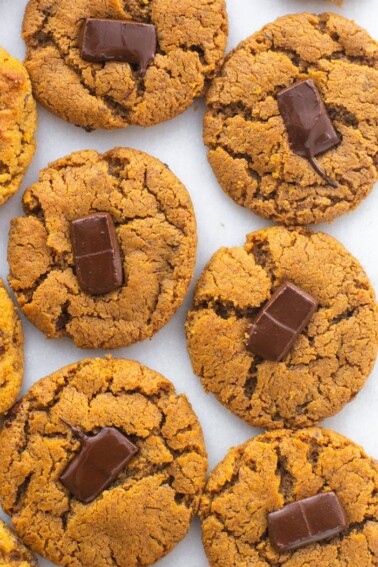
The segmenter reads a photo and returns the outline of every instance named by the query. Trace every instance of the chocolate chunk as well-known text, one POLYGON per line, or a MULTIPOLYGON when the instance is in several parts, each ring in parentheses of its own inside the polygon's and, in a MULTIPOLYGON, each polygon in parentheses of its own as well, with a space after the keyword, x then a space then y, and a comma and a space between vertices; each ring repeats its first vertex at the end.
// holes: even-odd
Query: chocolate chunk
POLYGON ((346 528, 347 522, 344 511, 337 496, 334 492, 326 492, 288 505, 278 511, 273 512, 268 515, 268 520, 269 536, 274 547, 280 552, 292 550, 333 537, 341 532, 346 528))
POLYGON ((60 479, 64 486, 81 502, 88 503, 92 501, 113 482, 117 479, 118 475, 139 449, 114 427, 104 427, 96 436, 89 437, 79 428, 63 420, 69 426, 81 442, 82 446, 80 451, 69 464, 61 476, 60 479))
POLYGON ((305 327, 316 310, 318 303, 313 297, 300 288, 289 282, 286 282, 279 287, 258 314, 254 322, 250 333, 248 345, 249 350, 267 360, 278 361, 282 360, 291 348, 295 340, 305 327))
POLYGON ((337 187, 336 183, 327 177, 316 161, 315 157, 338 145, 340 140, 333 126, 321 97, 314 83, 310 78, 298 82, 280 92, 277 97, 280 112, 285 123, 291 148, 297 155, 306 157, 316 172, 332 187, 337 187))
POLYGON ((1 342, 0 344, 0 356, 4 354, 5 352, 5 347, 1 342))
POLYGON ((121 253, 113 221, 109 213, 94 213, 71 222, 71 228, 72 242, 75 261, 76 275, 83 291, 90 294, 103 294, 119 288, 123 283, 123 277, 121 253))
POLYGON ((104 19, 87 18, 83 24, 80 35, 80 49, 81 57, 87 61, 94 62, 120 61, 138 65, 140 75, 143 76, 154 58, 156 50, 156 30, 154 25, 127 21, 104 19))

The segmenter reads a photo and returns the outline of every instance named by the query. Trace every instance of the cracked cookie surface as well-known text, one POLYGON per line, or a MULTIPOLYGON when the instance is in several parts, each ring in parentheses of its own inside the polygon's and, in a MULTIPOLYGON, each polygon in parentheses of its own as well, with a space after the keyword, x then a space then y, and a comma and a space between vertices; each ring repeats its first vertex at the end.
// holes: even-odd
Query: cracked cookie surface
POLYGON ((27 45, 27 55, 25 64, 31 76, 35 97, 48 109, 65 120, 88 129, 125 127, 130 124, 145 126, 156 124, 174 117, 190 106, 195 98, 203 94, 208 80, 212 78, 222 62, 227 39, 227 18, 224 0, 105 0, 69 0, 30 0, 26 10, 23 28, 23 36, 27 45), (89 63, 81 58, 79 48, 79 31, 84 20, 89 17, 111 19, 130 20, 154 24, 157 30, 158 46, 155 58, 142 79, 128 63, 115 62, 105 63, 89 63))
POLYGON ((227 408, 253 425, 266 428, 297 427, 308 426, 336 413, 360 391, 372 369, 377 355, 378 334, 376 301, 374 291, 361 265, 337 240, 323 233, 315 233, 299 228, 272 227, 249 234, 244 247, 224 248, 215 253, 205 268, 196 286, 192 310, 188 313, 187 324, 188 348, 194 371, 200 377, 205 390, 214 393, 227 408), (266 361, 247 350, 247 338, 254 318, 275 290, 285 281, 290 281, 312 295, 319 303, 318 309, 285 358, 280 362, 266 361))
POLYGON ((0 563, 1 567, 37 567, 38 564, 32 553, 28 550, 15 534, 4 522, 0 520, 0 563))
POLYGON ((311 428, 298 431, 282 430, 261 435, 230 451, 222 462, 210 474, 201 503, 200 512, 202 523, 203 542, 211 567, 280 567, 330 567, 375 567, 378 562, 378 463, 366 455, 362 448, 337 433, 319 428, 311 428), (267 514, 286 505, 326 491, 335 491, 346 513, 347 527, 345 531, 331 540, 309 545, 299 550, 278 554, 270 542, 267 530, 267 514))
POLYGON ((11 224, 8 254, 10 269, 9 281, 24 313, 30 321, 49 337, 71 336, 77 346, 84 348, 115 348, 128 345, 151 336, 171 319, 183 300, 193 274, 197 241, 195 219, 190 197, 182 184, 168 168, 157 159, 136 150, 117 148, 101 155, 94 151, 78 152, 54 162, 41 172, 39 180, 24 193, 23 203, 26 216, 14 219, 11 224), (109 212, 113 218, 123 258, 124 282, 121 288, 109 293, 97 296, 88 295, 80 289, 75 273, 69 222, 92 212, 109 212))
POLYGON ((204 120, 204 140, 209 149, 208 159, 223 190, 239 204, 266 218, 288 225, 328 222, 356 207, 370 191, 378 178, 378 44, 363 30, 353 22, 334 14, 297 14, 280 18, 243 42, 228 56, 219 75, 213 82, 207 94, 208 109, 204 120), (316 159, 329 177, 337 183, 336 189, 328 185, 316 174, 306 159, 295 154, 290 148, 284 123, 278 108, 277 93, 299 80, 313 78, 342 143, 316 159))
POLYGON ((28 167, 34 155, 36 144, 34 136, 37 124, 37 116, 36 105, 32 95, 32 89, 29 77, 22 63, 9 55, 4 49, 0 48, 0 205, 7 201, 19 188, 28 167))
POLYGON ((12 301, 1 279, 0 280, 0 415, 6 412, 15 402, 21 388, 23 373, 24 356, 23 349, 24 342, 23 338, 22 325, 12 301))
POLYGON ((67 367, 36 383, 22 400, 15 415, 5 424, 0 433, 2 456, 0 464, 0 500, 5 512, 11 515, 14 526, 27 545, 55 563, 69 567, 110 567, 117 565, 132 567, 149 565, 168 553, 187 533, 191 519, 196 511, 205 481, 207 461, 201 427, 185 395, 177 395, 172 384, 162 376, 136 362, 109 358, 86 360, 67 367), (82 504, 71 495, 58 479, 81 445, 61 418, 79 427, 88 434, 96 434, 102 427, 111 426, 116 428, 138 446, 139 450, 114 483, 90 504, 82 504))

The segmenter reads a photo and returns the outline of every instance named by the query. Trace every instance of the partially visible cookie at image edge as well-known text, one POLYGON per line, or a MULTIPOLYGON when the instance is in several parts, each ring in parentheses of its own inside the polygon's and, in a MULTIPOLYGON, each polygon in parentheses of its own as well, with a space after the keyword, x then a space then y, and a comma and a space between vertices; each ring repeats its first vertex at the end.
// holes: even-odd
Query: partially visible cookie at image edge
POLYGON ((119 128, 133 124, 148 126, 173 118, 191 105, 195 97, 202 96, 209 79, 213 77, 222 62, 227 39, 227 18, 224 0, 164 0, 122 3, 117 0, 101 1, 76 0, 68 2, 61 0, 30 0, 26 10, 23 27, 23 34, 27 47, 26 66, 31 76, 35 97, 49 110, 63 119, 88 129, 99 128, 119 128), (157 51, 144 76, 128 62, 114 61, 99 63, 89 62, 81 57, 79 40, 84 22, 87 18, 108 19, 155 24, 157 38, 157 51))
MULTIPOLYGON (((261 435, 236 448, 230 450, 223 461, 215 467, 208 479, 201 505, 202 538, 210 566, 215 567, 243 566, 254 567, 284 566, 297 567, 317 567, 321 565, 336 567, 353 566, 374 567, 378 557, 378 466, 375 460, 367 456, 363 449, 338 433, 320 428, 310 428, 297 431, 282 430, 261 435), (339 499, 346 518, 346 527, 339 535, 319 543, 312 543, 297 550, 278 553, 269 537, 268 514, 285 506, 319 494, 327 494, 332 490, 339 499)), ((286 525, 284 531, 294 530, 286 525)))
POLYGON ((23 373, 24 356, 23 349, 24 342, 23 338, 22 325, 15 307, 1 279, 0 280, 0 416, 6 412, 15 402, 21 388, 23 373))
POLYGON ((26 215, 12 220, 8 250, 10 270, 9 281, 21 308, 30 321, 50 338, 70 336, 77 346, 85 348, 115 348, 128 345, 151 336, 169 321, 183 301, 193 274, 197 242, 195 217, 189 194, 174 174, 160 161, 142 152, 124 148, 117 148, 104 154, 89 150, 74 153, 51 164, 40 173, 40 179, 25 192, 23 202, 26 215), (121 256, 123 283, 118 289, 98 295, 92 294, 81 288, 77 276, 77 263, 73 255, 72 222, 88 215, 98 213, 109 215, 114 224, 121 256))
POLYGON ((36 104, 33 98, 31 85, 29 77, 22 63, 8 54, 4 49, 0 48, 0 161, 1 165, 0 172, 0 205, 6 202, 19 188, 28 167, 34 155, 36 144, 34 136, 37 124, 37 117, 36 104))
MULTIPOLYGON (((17 410, 0 432, 1 457, 0 464, 0 500, 5 512, 9 514, 18 533, 32 549, 57 564, 65 566, 106 567, 115 563, 132 567, 151 564, 163 557, 186 535, 192 518, 198 507, 206 476, 207 460, 201 426, 185 395, 179 395, 167 379, 137 362, 108 358, 84 360, 66 367, 37 382, 22 399, 17 410), (67 468, 80 458, 82 444, 75 430, 92 440, 110 429, 119 436, 125 436, 138 450, 108 486, 87 504, 74 495, 67 486, 67 468)), ((92 481, 91 473, 101 479, 112 460, 105 449, 105 462, 93 463, 90 474, 78 475, 75 480, 84 485, 92 481)))
POLYGON ((16 535, 4 522, 0 520, 0 565, 3 567, 37 567, 38 565, 36 558, 33 555, 19 539, 16 535))
POLYGON ((264 217, 288 225, 328 222, 353 209, 367 196, 378 178, 378 43, 352 21, 331 13, 316 15, 304 13, 281 17, 244 41, 228 55, 219 75, 214 79, 206 98, 208 108, 204 123, 204 140, 209 149, 208 155, 209 161, 222 188, 234 201, 264 217), (304 79, 311 79, 318 90, 340 142, 315 158, 333 184, 327 183, 316 173, 307 160, 292 150, 278 104, 277 95, 286 88, 304 79))

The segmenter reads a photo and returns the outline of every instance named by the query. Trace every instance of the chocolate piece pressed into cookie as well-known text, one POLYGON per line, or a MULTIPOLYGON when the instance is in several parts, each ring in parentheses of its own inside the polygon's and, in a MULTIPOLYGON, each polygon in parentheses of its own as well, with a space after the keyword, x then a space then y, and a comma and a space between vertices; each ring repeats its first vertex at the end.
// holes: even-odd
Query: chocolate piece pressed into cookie
POLYGON ((0 432, 1 457, 0 462, 0 502, 5 512, 9 514, 16 529, 27 545, 48 559, 61 566, 104 567, 115 564, 133 567, 152 564, 167 554, 187 533, 205 483, 207 460, 201 427, 186 397, 176 393, 172 384, 162 376, 136 362, 108 357, 104 359, 86 360, 70 365, 37 382, 23 398, 21 406, 13 421, 0 432), (103 488, 88 504, 74 496, 61 480, 68 467, 83 458, 82 444, 78 438, 78 429, 91 440, 92 450, 85 455, 86 463, 79 473, 85 473, 95 465, 97 472, 109 474, 110 461, 101 464, 102 448, 97 443, 111 434, 114 442, 114 430, 118 441, 128 439, 138 450, 108 486, 103 488))
POLYGON ((93 213, 71 221, 71 238, 74 257, 75 272, 82 290, 89 294, 96 295, 110 292, 121 287, 123 283, 122 262, 122 257, 116 232, 112 218, 109 213, 93 213))
MULTIPOLYGON (((202 95, 222 63, 227 40, 228 29, 225 0, 148 0, 141 2, 120 2, 116 0, 48 0, 30 0, 26 9, 23 26, 23 35, 27 48, 25 65, 30 74, 34 93, 39 102, 59 117, 87 129, 104 128, 119 128, 131 125, 150 126, 172 118, 180 114, 192 104, 195 98, 202 95), (111 61, 93 62, 85 59, 93 59, 93 41, 90 46, 86 41, 89 37, 84 28, 86 19, 93 31, 93 20, 112 20, 117 31, 112 30, 111 37, 119 56, 119 46, 127 47, 129 61, 111 61), (137 25, 148 25, 147 42, 141 44, 137 25), (124 38, 114 34, 122 33, 131 23, 135 25, 125 46, 124 38), (81 38, 86 42, 82 51, 81 38)), ((111 50, 104 42, 104 27, 96 37, 96 50, 102 49, 102 55, 108 57, 111 50)))
POLYGON ((89 18, 83 23, 80 33, 80 53, 82 58, 88 61, 93 62, 121 61, 137 65, 140 75, 144 76, 155 55, 156 49, 156 30, 153 25, 147 24, 116 20, 89 18))
POLYGON ((60 477, 60 481, 79 501, 86 503, 91 502, 117 479, 120 473, 139 449, 124 435, 115 428, 111 427, 102 428, 95 436, 89 436, 81 429, 62 419, 70 428, 81 444, 81 450, 73 459, 60 477))
POLYGON ((208 107, 204 122, 204 140, 209 149, 208 159, 223 190, 239 204, 266 218, 288 225, 301 225, 330 221, 356 207, 370 192, 378 178, 378 44, 354 22, 332 13, 317 15, 303 13, 281 17, 244 41, 229 54, 221 70, 208 90, 206 100, 208 107), (279 107, 279 95, 298 84, 304 89, 306 85, 314 84, 310 103, 320 120, 311 117, 313 138, 309 143, 318 153, 316 161, 317 172, 293 143, 279 107), (322 179, 318 172, 325 172, 327 180, 322 179))
POLYGON ((8 54, 4 49, 0 48, 0 162, 1 166, 0 173, 0 205, 6 202, 19 188, 28 167, 35 153, 36 145, 34 136, 37 125, 37 117, 36 104, 32 95, 32 88, 28 74, 22 63, 8 54))
MULTIPOLYGON (((377 313, 375 293, 367 276, 359 263, 337 240, 325 234, 298 228, 272 227, 249 234, 244 247, 222 248, 213 255, 204 270, 196 286, 192 309, 188 312, 186 328, 188 349, 194 371, 200 378, 205 389, 215 394, 226 407, 252 425, 265 428, 300 427, 312 425, 340 411, 346 403, 352 400, 363 386, 375 364, 378 342, 377 313), (259 354, 255 354, 248 349, 249 338, 256 322, 259 328, 259 313, 281 285, 287 281, 309 294, 318 304, 316 311, 281 361, 264 360, 265 351, 259 349, 259 354)), ((278 345, 266 345, 272 352, 278 345)), ((271 334, 267 341, 275 339, 271 334)))
POLYGON ((268 514, 268 527, 270 540, 275 548, 280 552, 291 551, 318 542, 329 539, 341 533, 345 530, 347 523, 347 518, 339 500, 334 491, 330 492, 323 492, 313 496, 288 504, 281 509, 268 514))
POLYGON ((193 274, 197 242, 195 217, 190 198, 184 186, 167 167, 158 160, 140 151, 122 148, 117 148, 101 155, 94 151, 81 151, 54 162, 41 172, 39 181, 25 191, 23 202, 26 215, 12 220, 8 252, 10 270, 9 280, 25 316, 49 337, 71 336, 77 346, 85 348, 115 348, 128 345, 151 336, 169 321, 183 301, 193 274), (74 257, 71 224, 89 215, 94 216, 108 236, 103 236, 94 251, 92 239, 84 248, 77 243, 76 255, 82 257, 78 264, 74 257), (88 254, 103 250, 108 272, 102 277, 98 266, 88 254), (120 283, 123 271, 123 285, 105 294, 109 283, 120 283), (117 240, 120 248, 121 265, 114 254, 117 240), (116 236, 110 234, 109 215, 115 227, 116 236), (85 281, 81 270, 84 260, 86 265, 85 281))
POLYGON ((377 563, 378 515, 378 466, 376 461, 366 455, 363 449, 338 433, 315 427, 296 431, 282 430, 261 435, 236 448, 230 450, 223 461, 217 465, 209 477, 201 503, 200 511, 203 544, 211 567, 247 566, 252 567, 286 566, 291 567, 346 567, 373 567, 377 563), (311 542, 297 550, 278 551, 269 538, 268 521, 270 514, 277 514, 292 506, 296 512, 301 501, 305 504, 307 517, 302 524, 297 513, 286 519, 288 528, 289 522, 298 521, 295 530, 304 534, 308 531, 317 532, 319 528, 338 525, 344 529, 337 535, 330 533, 329 538, 320 542, 311 542), (319 499, 321 509, 327 506, 326 517, 317 518, 319 499))
POLYGON ((0 416, 10 409, 15 402, 20 391, 23 377, 24 356, 23 347, 24 343, 22 325, 14 305, 1 279, 0 280, 0 416))
POLYGON ((251 352, 267 360, 278 361, 282 360, 290 350, 298 337, 307 325, 317 308, 317 301, 303 290, 289 282, 284 282, 276 291, 254 319, 248 341, 248 347, 251 352))

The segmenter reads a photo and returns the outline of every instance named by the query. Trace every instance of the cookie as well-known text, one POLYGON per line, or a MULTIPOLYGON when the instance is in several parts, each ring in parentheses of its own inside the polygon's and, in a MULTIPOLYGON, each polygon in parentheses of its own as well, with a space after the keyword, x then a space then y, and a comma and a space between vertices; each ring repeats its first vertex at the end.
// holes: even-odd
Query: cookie
POLYGON ((4 49, 0 48, 0 165, 0 205, 6 202, 19 188, 28 167, 34 155, 36 144, 34 136, 37 123, 37 116, 36 105, 32 95, 31 83, 27 73, 21 62, 9 55, 4 49))
POLYGON ((205 268, 196 286, 192 310, 188 313, 187 324, 188 348, 194 371, 200 377, 205 390, 214 393, 227 408, 254 426, 272 428, 308 426, 336 413, 360 391, 372 369, 376 358, 378 337, 376 299, 371 285, 359 262, 336 240, 328 235, 299 228, 272 227, 249 234, 244 247, 222 248, 215 253, 205 268), (266 359, 248 350, 250 335, 261 309, 284 282, 290 282, 312 296, 318 303, 317 309, 289 351, 280 362, 266 359))
POLYGON ((26 65, 32 80, 34 93, 38 101, 59 117, 87 129, 125 127, 132 124, 150 126, 175 117, 189 107, 195 98, 202 95, 208 82, 212 78, 222 62, 227 39, 227 18, 224 0, 163 0, 138 2, 134 0, 128 3, 110 0, 105 3, 101 0, 30 0, 26 10, 23 27, 23 34, 27 47, 26 65), (156 53, 143 76, 133 64, 119 61, 93 62, 82 59, 80 47, 80 35, 84 21, 90 18, 139 22, 155 25, 157 37, 156 53))
POLYGON ((23 349, 23 335, 21 322, 19 319, 18 314, 7 292, 1 279, 0 280, 0 415, 6 412, 15 402, 21 387, 23 375, 23 364, 24 360, 23 349))
MULTIPOLYGON (((204 485, 207 466, 206 452, 199 422, 185 396, 176 394, 173 385, 162 376, 136 362, 109 358, 86 360, 67 367, 36 383, 22 401, 17 413, 2 429, 0 436, 2 455, 0 466, 0 500, 5 512, 11 515, 14 526, 27 545, 56 564, 72 567, 106 567, 117 564, 132 567, 151 564, 167 554, 186 534, 191 520, 198 507, 200 495, 204 485), (66 487, 68 470, 78 460, 81 444, 75 432, 75 427, 92 440, 110 429, 125 438, 136 447, 137 451, 112 483, 89 503, 83 503, 66 487)), ((100 476, 109 465, 108 461, 96 470, 93 462, 93 470, 100 476)), ((86 474, 81 478, 90 483, 91 476, 86 474)))
POLYGON ((191 200, 185 188, 169 169, 157 159, 136 150, 118 148, 101 155, 94 151, 80 151, 57 161, 41 172, 39 180, 24 193, 23 204, 26 216, 14 219, 11 224, 8 254, 10 269, 9 282, 26 317, 49 337, 71 336, 77 346, 85 348, 115 348, 128 345, 151 336, 169 321, 183 301, 193 273, 196 249, 196 226, 191 200), (83 290, 75 273, 78 260, 73 254, 71 227, 73 221, 95 212, 109 214, 116 229, 124 273, 123 285, 110 293, 95 295, 83 290))
POLYGON ((211 567, 263 567, 284 565, 288 567, 335 567, 354 566, 372 567, 378 563, 378 463, 366 455, 362 448, 341 435, 321 428, 311 428, 297 431, 282 430, 261 435, 230 451, 209 477, 202 501, 200 510, 204 546, 211 567), (346 529, 334 538, 311 544, 296 550, 278 553, 268 537, 268 514, 294 502, 333 490, 344 508, 347 525, 346 529))
POLYGON ((9 527, 4 522, 0 520, 0 565, 3 567, 37 567, 38 563, 32 554, 23 544, 9 527))
POLYGON ((353 22, 334 14, 311 15, 306 13, 285 16, 268 25, 243 42, 228 56, 219 75, 213 82, 207 94, 207 110, 204 123, 204 140, 209 149, 208 159, 222 188, 234 201, 264 217, 287 225, 329 222, 340 215, 354 209, 371 190, 378 177, 378 44, 362 29, 353 22), (320 177, 304 156, 295 154, 276 98, 284 89, 304 79, 311 79, 314 83, 338 137, 339 142, 329 149, 320 148, 317 160, 319 166, 333 183, 329 183, 320 177))

